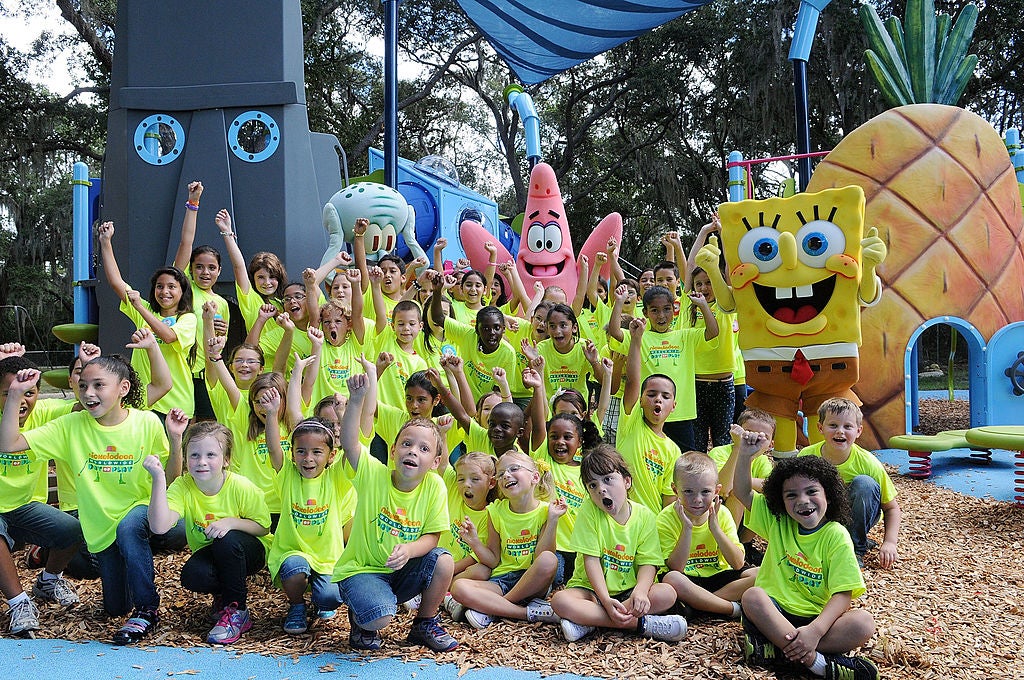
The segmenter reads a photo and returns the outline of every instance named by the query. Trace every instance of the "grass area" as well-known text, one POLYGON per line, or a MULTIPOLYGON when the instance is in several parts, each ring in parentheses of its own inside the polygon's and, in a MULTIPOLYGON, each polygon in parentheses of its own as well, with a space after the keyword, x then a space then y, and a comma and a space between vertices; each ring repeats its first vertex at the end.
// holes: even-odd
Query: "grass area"
MULTIPOLYGON (((923 377, 919 378, 919 390, 946 390, 948 387, 948 376, 945 375, 937 377, 923 377)), ((953 378, 953 389, 969 389, 968 369, 966 365, 954 365, 953 378)))

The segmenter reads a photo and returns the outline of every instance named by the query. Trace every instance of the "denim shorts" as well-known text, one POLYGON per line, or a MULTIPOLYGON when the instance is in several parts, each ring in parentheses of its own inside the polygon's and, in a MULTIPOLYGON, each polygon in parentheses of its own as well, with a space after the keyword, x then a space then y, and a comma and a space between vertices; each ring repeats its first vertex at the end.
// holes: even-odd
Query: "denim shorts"
POLYGON ((341 605, 341 599, 338 584, 331 581, 331 574, 322 574, 312 571, 308 561, 301 555, 295 554, 285 559, 279 568, 278 577, 282 582, 300 573, 306 575, 311 594, 311 603, 321 611, 333 611, 341 605))
POLYGON ((54 507, 33 501, 7 512, 0 513, 0 535, 7 543, 9 550, 13 550, 16 542, 29 543, 55 549, 69 548, 83 542, 82 530, 78 519, 54 507))
POLYGON ((359 573, 338 582, 341 599, 347 606, 357 625, 362 626, 380 618, 396 615, 398 602, 404 602, 423 592, 430 584, 439 557, 450 554, 446 549, 435 548, 422 557, 411 559, 401 570, 382 573, 359 573))
POLYGON ((525 570, 518 570, 505 573, 499 576, 489 578, 488 581, 497 585, 502 590, 502 595, 506 595, 519 581, 526 572, 525 570))
POLYGON ((551 588, 556 589, 562 587, 573 577, 577 555, 575 552, 561 551, 556 551, 556 557, 558 566, 554 580, 551 588))

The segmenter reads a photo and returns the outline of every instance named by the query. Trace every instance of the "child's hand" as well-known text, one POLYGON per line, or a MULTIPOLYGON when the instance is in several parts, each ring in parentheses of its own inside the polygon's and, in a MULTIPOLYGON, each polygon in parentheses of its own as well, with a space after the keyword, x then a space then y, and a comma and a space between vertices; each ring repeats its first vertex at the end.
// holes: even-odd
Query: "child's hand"
POLYGON ((100 356, 101 356, 101 350, 99 346, 86 342, 82 342, 79 347, 79 357, 83 366, 90 361, 100 356))
POLYGON ((479 541, 478 531, 476 526, 472 521, 469 516, 465 516, 464 520, 461 522, 459 531, 461 539, 468 544, 472 542, 479 541))
POLYGON ((407 267, 407 271, 408 269, 416 270, 425 268, 429 264, 427 258, 424 256, 418 256, 412 260, 407 267))
POLYGON ((439 416, 436 421, 438 428, 444 438, 451 429, 454 423, 454 417, 449 414, 444 414, 446 415, 439 416))
POLYGON ((210 300, 203 304, 202 311, 202 316, 204 323, 212 323, 217 312, 218 308, 216 301, 210 300))
POLYGON ((362 276, 361 271, 357 268, 351 268, 345 270, 344 274, 354 288, 357 284, 361 283, 362 276))
POLYGON ((532 390, 538 390, 543 384, 543 378, 540 372, 530 367, 528 367, 522 371, 522 382, 524 386, 532 390))
POLYGON ((307 329, 307 335, 314 351, 323 345, 324 339, 324 334, 322 330, 316 326, 310 325, 307 329))
POLYGON ((402 569, 408 562, 410 558, 407 544, 402 543, 395 546, 385 564, 385 567, 396 571, 402 569))
POLYGON ((497 253, 497 249, 495 245, 492 241, 486 241, 483 245, 484 249, 488 254, 490 259, 493 260, 495 259, 497 253))
POLYGON ((454 373, 457 373, 463 369, 463 362, 462 358, 455 354, 443 354, 439 361, 441 367, 454 373))
POLYGON ((181 408, 172 408, 168 413, 165 419, 165 425, 168 436, 175 439, 181 438, 189 423, 189 418, 181 408))
POLYGON ((228 236, 232 235, 232 219, 229 213, 226 209, 221 209, 216 215, 214 220, 220 234, 224 236, 228 236))
POLYGON ((200 201, 200 198, 204 188, 201 181, 193 181, 187 185, 188 193, 188 202, 198 205, 200 201))
POLYGON ((308 287, 316 287, 316 271, 311 268, 305 268, 302 273, 302 278, 304 283, 308 287))
POLYGON ((578 259, 579 271, 585 272, 589 272, 589 259, 587 255, 581 253, 578 259))
POLYGON ((605 251, 610 259, 614 257, 616 252, 618 248, 618 244, 617 240, 613 237, 608 240, 606 244, 605 251))
POLYGON ((535 296, 540 293, 542 296, 545 291, 544 284, 539 281, 535 281, 533 287, 535 296))
POLYGON ((889 569, 893 567, 898 557, 898 552, 896 543, 894 542, 883 541, 880 546, 879 551, 879 562, 881 567, 885 569, 889 569))
POLYGON ((126 297, 128 301, 134 308, 139 309, 143 306, 143 301, 140 292, 131 288, 126 291, 126 297))
POLYGON ((289 314, 287 312, 283 312, 278 314, 275 319, 279 326, 287 332, 295 330, 295 325, 289 314))
POLYGON ((366 218, 356 218, 353 229, 353 234, 356 236, 364 236, 369 226, 369 220, 366 218))
POLYGON ((796 629, 794 633, 786 635, 786 639, 790 641, 782 650, 789 661, 805 665, 814 659, 821 636, 809 626, 804 626, 796 629))
POLYGON ((511 275, 512 268, 514 267, 514 262, 511 260, 507 260, 502 262, 497 265, 497 270, 501 273, 507 276, 511 275))
POLYGON ((614 368, 614 363, 612 359, 608 357, 602 357, 600 363, 604 371, 606 376, 611 376, 614 368))
POLYGON ((215 336, 207 341, 207 348, 206 353, 209 358, 214 359, 222 357, 227 340, 226 336, 215 336))
POLYGON ((278 310, 276 306, 270 303, 265 303, 259 307, 258 314, 258 318, 265 322, 274 317, 278 314, 278 310))
POLYGON ((682 526, 683 532, 691 532, 693 528, 693 524, 685 510, 685 507, 681 501, 677 498, 673 503, 673 508, 682 526))
POLYGON ((707 302, 703 294, 695 291, 685 293, 691 302, 702 308, 707 307, 707 302))
POLYGON ((520 325, 518 320, 511 316, 505 316, 505 320, 506 330, 513 332, 518 332, 520 325))
POLYGON ((507 385, 506 373, 505 369, 499 366, 492 367, 492 375, 496 382, 502 383, 507 385))
POLYGON ((530 343, 528 339, 524 338, 521 341, 521 349, 523 353, 531 363, 541 356, 534 345, 530 343))
POLYGON ((624 627, 628 624, 635 622, 635 619, 630 612, 630 608, 624 603, 610 597, 608 602, 602 603, 605 611, 611 620, 620 626, 624 627))
POLYGON ((35 369, 21 369, 15 374, 14 379, 8 388, 8 397, 7 401, 11 402, 13 397, 17 397, 18 399, 31 389, 37 385, 41 375, 40 371, 35 369))
POLYGON ((204 530, 206 537, 211 540, 223 538, 232 528, 234 518, 223 518, 210 523, 204 530))
POLYGON ((26 351, 26 347, 20 343, 14 342, 10 342, 6 343, 0 344, 0 359, 1 359, 13 356, 24 356, 26 351))
POLYGON ((349 399, 351 404, 361 404, 363 398, 365 397, 368 385, 368 379, 366 374, 351 374, 346 382, 349 393, 349 399))
POLYGON ((383 270, 377 266, 373 266, 368 269, 368 275, 371 285, 380 286, 384 277, 383 270))
POLYGON ((631 342, 640 342, 643 335, 646 329, 646 319, 642 317, 633 318, 629 325, 629 329, 631 337, 631 342))
POLYGON ((640 593, 635 590, 632 594, 624 603, 634 617, 638 619, 643 616, 649 613, 651 604, 647 593, 640 593))
POLYGON ((435 367, 428 367, 425 372, 425 376, 430 382, 434 387, 440 389, 443 384, 439 373, 435 367))
POLYGON ((439 274, 436 270, 428 267, 421 271, 417 278, 417 282, 423 287, 429 291, 433 287, 434 282, 438 280, 439 274))
POLYGON ((375 379, 378 374, 378 368, 377 364, 366 359, 365 354, 361 353, 356 360, 363 369, 365 375, 371 376, 375 379))
POLYGON ((548 514, 549 518, 554 518, 556 521, 566 514, 568 508, 565 499, 559 496, 549 503, 548 510, 548 514))
POLYGON ((595 253, 595 264, 598 269, 606 263, 608 262, 609 258, 608 253, 604 251, 599 251, 595 253))
POLYGON ((597 347, 593 341, 587 338, 583 345, 583 352, 585 357, 591 364, 595 364, 599 362, 599 356, 597 347))
POLYGON ((294 374, 302 375, 307 367, 315 361, 315 357, 312 355, 303 359, 297 352, 293 353, 294 360, 292 372, 294 374))
POLYGON ((144 350, 148 348, 152 348, 157 346, 156 337, 149 328, 143 327, 136 330, 131 337, 131 342, 125 345, 126 349, 140 349, 144 350))
POLYGON ((152 478, 157 479, 162 479, 165 475, 162 464, 158 456, 151 454, 143 459, 142 464, 143 468, 149 473, 152 478))
POLYGON ((341 250, 334 256, 333 261, 336 267, 347 267, 351 265, 353 261, 351 256, 346 250, 341 250))
POLYGON ((95 233, 98 239, 102 243, 110 243, 114 232, 114 223, 111 221, 106 221, 97 226, 95 230, 95 233))
POLYGON ((381 351, 378 356, 375 365, 376 375, 382 375, 387 368, 395 363, 395 358, 393 354, 381 351))
POLYGON ((733 446, 737 448, 738 457, 748 461, 755 457, 762 449, 767 447, 769 441, 767 437, 764 433, 747 431, 738 425, 731 425, 730 431, 733 441, 733 446))
POLYGON ((433 248, 435 252, 442 252, 444 248, 448 245, 447 239, 444 237, 438 237, 435 242, 433 248))
POLYGON ((444 276, 443 289, 447 291, 457 286, 458 285, 458 281, 457 277, 453 274, 448 274, 444 276))
POLYGON ((455 265, 455 271, 461 271, 471 269, 472 265, 469 259, 464 257, 458 259, 455 265))
POLYGON ((256 402, 262 407, 267 418, 274 416, 280 412, 280 408, 282 401, 282 394, 275 388, 271 388, 264 391, 256 402))

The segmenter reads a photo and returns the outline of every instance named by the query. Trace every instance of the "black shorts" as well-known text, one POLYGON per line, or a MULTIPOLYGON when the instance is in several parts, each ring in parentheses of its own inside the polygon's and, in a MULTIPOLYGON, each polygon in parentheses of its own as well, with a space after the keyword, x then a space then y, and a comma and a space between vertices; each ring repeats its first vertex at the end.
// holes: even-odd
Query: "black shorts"
POLYGON ((711 576, 705 577, 699 577, 686 576, 691 582, 709 592, 714 593, 728 584, 733 582, 742 578, 743 570, 735 570, 731 569, 719 572, 711 576))

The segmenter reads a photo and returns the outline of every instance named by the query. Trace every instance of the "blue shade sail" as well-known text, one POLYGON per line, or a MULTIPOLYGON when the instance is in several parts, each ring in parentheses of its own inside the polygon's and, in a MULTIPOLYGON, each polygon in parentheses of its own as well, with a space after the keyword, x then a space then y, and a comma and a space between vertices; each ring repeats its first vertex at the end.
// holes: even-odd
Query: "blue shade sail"
POLYGON ((480 30, 496 51, 526 85, 536 84, 710 2, 704 0, 456 0, 468 17, 480 30))

